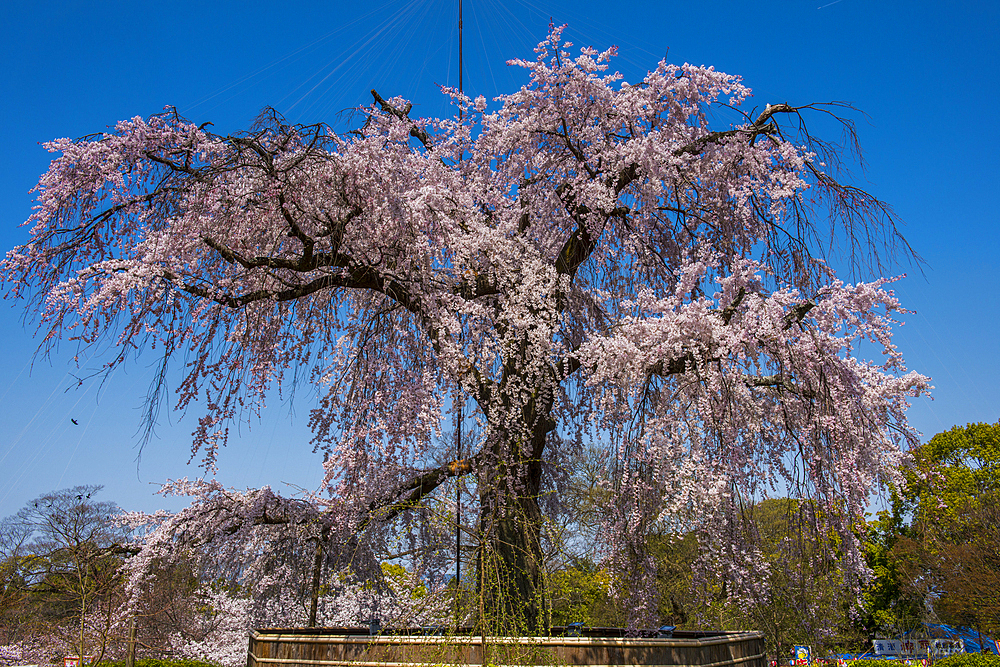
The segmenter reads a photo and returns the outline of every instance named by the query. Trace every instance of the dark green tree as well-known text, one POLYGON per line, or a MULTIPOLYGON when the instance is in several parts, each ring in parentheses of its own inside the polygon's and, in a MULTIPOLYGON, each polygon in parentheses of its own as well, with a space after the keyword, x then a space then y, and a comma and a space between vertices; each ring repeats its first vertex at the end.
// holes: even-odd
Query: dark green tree
POLYGON ((867 636, 883 635, 896 636, 919 625, 926 615, 922 597, 915 594, 913 584, 907 581, 908 572, 903 568, 894 549, 901 538, 907 538, 910 534, 910 528, 904 521, 901 498, 897 495, 893 495, 891 509, 879 512, 876 519, 868 522, 864 544, 865 559, 872 572, 872 579, 864 591, 864 602, 856 623, 859 630, 867 636))
POLYGON ((929 614, 947 622, 975 627, 991 632, 1000 631, 1000 500, 1000 425, 977 423, 958 426, 938 434, 914 452, 912 461, 904 470, 906 483, 901 492, 902 508, 912 516, 911 523, 893 546, 893 554, 909 594, 923 599, 929 614))

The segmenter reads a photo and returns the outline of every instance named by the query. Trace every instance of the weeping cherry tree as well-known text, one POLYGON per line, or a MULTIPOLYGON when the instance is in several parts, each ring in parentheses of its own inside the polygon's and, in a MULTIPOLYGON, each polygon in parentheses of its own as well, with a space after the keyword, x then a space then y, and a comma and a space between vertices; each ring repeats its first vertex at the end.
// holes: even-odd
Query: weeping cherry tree
POLYGON ((530 59, 509 62, 527 72, 527 85, 490 103, 445 88, 457 110, 451 118, 414 118, 408 101, 373 92, 357 129, 339 134, 326 125, 293 125, 267 110, 250 130, 222 137, 172 111, 120 122, 108 133, 47 144, 56 157, 39 182, 28 242, 8 252, 3 267, 8 297, 25 299, 38 318, 45 349, 72 338, 83 350, 111 344, 108 372, 146 349, 163 361, 152 405, 160 400, 169 363, 184 362, 174 408, 204 410, 193 436, 193 452, 211 466, 233 423, 256 418, 274 392, 309 386, 314 446, 327 450, 325 491, 332 499, 322 529, 373 545, 426 508, 459 478, 474 495, 476 578, 484 627, 500 633, 537 633, 547 624, 541 544, 547 506, 558 500, 560 464, 587 443, 606 450, 608 502, 601 545, 606 562, 619 567, 618 588, 640 624, 655 610, 643 534, 654 524, 699 533, 707 560, 726 574, 730 595, 750 594, 765 571, 740 519, 742 507, 775 494, 808 497, 842 538, 846 579, 864 573, 853 529, 875 484, 886 480, 915 435, 904 417, 909 400, 928 391, 928 379, 908 370, 890 338, 900 306, 883 277, 895 261, 911 254, 887 205, 841 179, 843 161, 857 147, 848 104, 752 104, 741 79, 704 67, 660 63, 641 80, 628 83, 608 66, 616 50, 572 49, 556 26, 530 59), (459 460, 446 433, 460 408, 470 436, 459 460), (826 142, 811 134, 807 123, 837 124, 845 145, 826 142), (713 123, 722 109, 734 122, 722 128, 713 123))

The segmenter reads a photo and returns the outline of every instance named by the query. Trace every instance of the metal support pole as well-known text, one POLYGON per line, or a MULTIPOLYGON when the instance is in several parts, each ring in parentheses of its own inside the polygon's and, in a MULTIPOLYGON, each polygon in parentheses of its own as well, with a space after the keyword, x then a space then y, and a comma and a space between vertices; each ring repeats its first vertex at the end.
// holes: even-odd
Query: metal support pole
POLYGON ((463 10, 462 0, 459 0, 459 20, 458 24, 459 30, 459 92, 463 93, 463 25, 462 8, 463 10))
MULTIPOLYGON (((460 589, 461 551, 461 477, 456 475, 456 564, 455 587, 455 600, 456 628, 460 623, 460 589)), ((459 92, 463 93, 463 2, 459 0, 458 36, 459 40, 459 92)), ((462 442, 461 433, 463 414, 461 399, 461 386, 459 382, 456 400, 459 401, 456 426, 456 461, 462 461, 462 442)), ((460 118, 462 113, 460 108, 460 118)))

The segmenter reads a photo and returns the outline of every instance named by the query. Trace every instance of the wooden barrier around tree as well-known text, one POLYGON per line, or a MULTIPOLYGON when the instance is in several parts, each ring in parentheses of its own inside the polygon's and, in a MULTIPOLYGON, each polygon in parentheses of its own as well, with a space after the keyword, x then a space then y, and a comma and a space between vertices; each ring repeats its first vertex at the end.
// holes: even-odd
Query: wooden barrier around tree
POLYGON ((638 665, 660 665, 672 667, 766 667, 764 636, 761 632, 675 632, 673 638, 634 638, 599 636, 565 637, 487 637, 484 656, 483 637, 464 635, 442 636, 419 636, 419 631, 390 631, 373 637, 357 629, 335 628, 256 629, 250 633, 247 667, 423 667, 427 665, 571 665, 589 665, 593 667, 610 667, 638 665))

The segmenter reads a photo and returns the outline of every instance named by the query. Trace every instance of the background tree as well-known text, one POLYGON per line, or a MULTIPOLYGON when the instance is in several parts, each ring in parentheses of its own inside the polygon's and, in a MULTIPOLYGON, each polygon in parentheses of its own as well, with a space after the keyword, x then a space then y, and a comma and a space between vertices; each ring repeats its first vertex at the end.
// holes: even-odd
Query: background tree
POLYGON ((868 638, 856 632, 852 616, 857 605, 858 590, 845 575, 850 567, 842 559, 851 557, 849 551, 844 549, 840 534, 828 527, 834 523, 818 503, 807 500, 773 497, 743 508, 747 518, 746 529, 756 531, 762 566, 759 575, 760 586, 754 596, 736 600, 728 591, 729 581, 712 578, 704 562, 695 562, 695 592, 700 600, 690 608, 702 621, 724 629, 755 628, 764 632, 769 654, 780 660, 789 658, 792 644, 802 643, 811 644, 817 650, 855 649, 868 638))
POLYGON ((18 610, 30 617, 34 632, 64 633, 66 643, 79 655, 94 655, 99 662, 111 642, 122 633, 120 610, 124 603, 121 569, 127 535, 116 517, 119 511, 114 502, 100 501, 93 498, 103 487, 95 485, 85 485, 45 494, 29 502, 15 515, 5 520, 5 524, 14 526, 22 542, 14 563, 16 582, 24 604, 18 610))
POLYGON ((1000 422, 993 424, 978 423, 954 427, 948 431, 936 434, 925 444, 913 451, 913 461, 905 468, 906 484, 902 493, 906 509, 912 513, 914 523, 947 537, 950 530, 961 530, 965 522, 969 520, 968 510, 985 505, 992 505, 1000 489, 1000 422))
POLYGON ((657 570, 656 579, 659 598, 658 611, 658 620, 661 625, 670 625, 692 627, 708 615, 696 606, 695 598, 692 594, 694 585, 694 569, 698 559, 698 545, 697 536, 693 531, 681 536, 669 535, 652 535, 649 542, 650 553, 655 559, 657 570))
POLYGON ((0 644, 5 645, 19 640, 20 631, 27 620, 27 583, 24 578, 25 560, 30 557, 27 550, 27 545, 32 533, 31 528, 12 517, 8 517, 0 521, 0 634, 0 644))
POLYGON ((941 618, 975 628, 983 633, 995 636, 1000 632, 1000 523, 1000 496, 995 495, 992 499, 985 499, 969 510, 967 529, 964 540, 952 542, 941 545, 934 561, 936 568, 940 573, 943 592, 936 606, 941 618))
POLYGON ((915 451, 912 463, 905 468, 906 483, 902 490, 901 506, 912 515, 911 523, 895 544, 893 554, 904 575, 908 593, 921 599, 928 611, 946 622, 980 628, 985 632, 1000 632, 1000 533, 997 522, 1000 517, 1000 424, 977 423, 940 433, 915 451))
POLYGON ((863 600, 855 620, 858 630, 866 637, 897 637, 919 626, 927 617, 923 595, 918 595, 908 579, 910 573, 903 566, 898 556, 897 547, 899 540, 911 534, 910 527, 907 523, 902 500, 898 493, 892 493, 890 508, 879 512, 874 520, 868 521, 865 530, 865 556, 872 575, 870 581, 863 591, 863 600))
POLYGON ((882 279, 848 285, 836 277, 831 262, 844 261, 851 275, 881 273, 897 248, 907 252, 887 204, 837 179, 842 154, 857 147, 846 104, 747 107, 748 90, 737 78, 708 68, 660 63, 640 81, 627 83, 607 67, 615 52, 582 48, 574 57, 555 26, 533 60, 516 60, 530 81, 487 114, 488 104, 445 89, 461 110, 453 119, 410 118, 411 103, 374 94, 362 127, 340 136, 324 125, 292 126, 269 110, 249 132, 220 137, 172 112, 122 122, 106 134, 48 144, 58 156, 40 182, 30 241, 8 253, 3 265, 10 296, 31 298, 49 346, 68 336, 85 348, 111 341, 120 351, 104 368, 113 369, 138 349, 155 347, 165 368, 176 357, 188 359, 176 408, 203 400, 206 411, 193 437, 210 466, 233 421, 257 415, 269 391, 307 381, 315 388, 314 445, 328 450, 326 485, 335 500, 332 521, 357 533, 359 545, 381 544, 380 532, 399 530, 448 477, 469 476, 475 514, 480 620, 491 633, 538 632, 546 622, 540 498, 554 487, 553 468, 589 440, 605 449, 611 502, 602 533, 619 596, 630 601, 630 625, 649 622, 655 614, 655 564, 645 549, 646 532, 657 520, 700 533, 737 594, 749 594, 742 546, 727 543, 748 536, 736 507, 781 488, 816 499, 841 537, 847 578, 864 569, 852 527, 875 483, 892 472, 902 447, 916 440, 905 419, 907 398, 927 391, 926 378, 907 371, 890 338, 898 303, 882 279), (475 428, 460 461, 442 427, 459 408, 475 428), (837 122, 848 138, 846 148, 818 140, 807 129, 809 115, 837 122), (853 356, 866 340, 886 355, 878 365, 853 356), (736 110, 736 124, 713 128, 714 109, 736 110))

